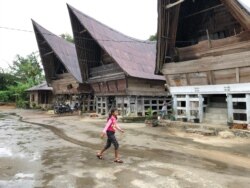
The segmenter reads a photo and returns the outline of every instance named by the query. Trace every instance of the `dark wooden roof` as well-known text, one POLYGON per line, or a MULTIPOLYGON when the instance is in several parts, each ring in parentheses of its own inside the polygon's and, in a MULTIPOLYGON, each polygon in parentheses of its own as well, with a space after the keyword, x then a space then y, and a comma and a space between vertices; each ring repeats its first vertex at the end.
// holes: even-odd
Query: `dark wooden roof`
POLYGON ((53 88, 48 86, 47 82, 42 82, 41 84, 34 86, 26 90, 27 91, 52 91, 53 89, 53 88))
MULTIPOLYGON (((75 48, 75 45, 56 35, 47 30, 34 21, 32 19, 33 26, 36 34, 38 47, 39 47, 41 57, 45 55, 43 50, 40 50, 43 48, 42 45, 45 42, 50 46, 53 52, 58 58, 68 71, 70 73, 74 76, 77 81, 81 83, 83 82, 79 65, 75 48), (40 41, 39 42, 38 37, 36 32, 39 32, 40 35, 42 35, 45 41, 40 41)), ((43 62, 43 65, 45 67, 48 69, 51 68, 47 66, 49 66, 49 62, 43 62)), ((45 75, 46 73, 46 68, 45 70, 45 75)), ((43 61, 43 57, 42 60, 43 61)))
MULTIPOLYGON (((164 80, 164 76, 155 75, 154 72, 155 68, 156 46, 156 42, 143 41, 129 37, 111 28, 88 16, 84 14, 78 10, 68 5, 69 12, 74 14, 75 16, 86 30, 87 30, 94 40, 99 44, 102 49, 108 53, 123 70, 128 76, 146 79, 164 80)), ((76 45, 76 48, 80 48, 76 51, 81 50, 81 46, 76 45)), ((76 18, 71 17, 71 21, 76 18)), ((74 39, 77 40, 77 38, 74 39)))

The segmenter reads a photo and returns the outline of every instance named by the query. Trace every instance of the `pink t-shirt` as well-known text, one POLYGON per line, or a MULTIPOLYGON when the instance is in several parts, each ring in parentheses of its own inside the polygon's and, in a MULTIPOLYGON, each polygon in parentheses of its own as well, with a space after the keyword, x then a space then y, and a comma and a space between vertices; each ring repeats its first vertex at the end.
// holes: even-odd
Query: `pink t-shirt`
POLYGON ((103 129, 103 133, 107 133, 105 132, 110 131, 115 132, 116 128, 116 127, 121 128, 117 125, 117 121, 115 117, 114 116, 110 116, 112 117, 107 121, 105 128, 103 129))

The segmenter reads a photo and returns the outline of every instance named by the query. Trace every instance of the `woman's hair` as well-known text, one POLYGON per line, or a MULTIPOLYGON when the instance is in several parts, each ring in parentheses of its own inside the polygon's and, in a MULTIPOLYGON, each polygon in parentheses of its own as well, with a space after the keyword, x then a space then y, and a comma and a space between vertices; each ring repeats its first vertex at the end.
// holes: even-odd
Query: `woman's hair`
POLYGON ((117 120, 117 116, 113 113, 118 110, 116 108, 112 108, 114 109, 111 109, 109 116, 107 120, 109 120, 113 115, 117 120))

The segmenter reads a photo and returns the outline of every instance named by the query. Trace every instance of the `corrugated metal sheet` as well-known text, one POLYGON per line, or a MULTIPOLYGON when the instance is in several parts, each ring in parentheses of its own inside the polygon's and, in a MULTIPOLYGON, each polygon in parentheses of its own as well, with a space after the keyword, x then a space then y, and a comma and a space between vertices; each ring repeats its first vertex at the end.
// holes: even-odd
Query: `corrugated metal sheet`
POLYGON ((53 89, 53 88, 48 86, 47 82, 44 82, 40 84, 32 87, 26 90, 27 91, 42 91, 40 90, 47 91, 52 91, 53 89))
MULTIPOLYGON (((64 65, 67 70, 81 83, 83 82, 79 65, 76 52, 75 45, 56 35, 47 30, 34 21, 32 21, 34 27, 38 28, 37 29, 44 38, 48 44, 52 49, 56 55, 61 61, 64 65)), ((38 44, 39 46, 39 42, 37 40, 38 44)), ((43 55, 45 54, 41 54, 41 56, 43 55)))
MULTIPOLYGON (((71 6, 68 5, 69 10, 73 12, 73 13, 84 27, 87 29, 90 34, 103 49, 110 55, 129 76, 134 77, 146 79, 165 80, 163 76, 155 75, 154 72, 155 68, 156 48, 156 42, 143 41, 129 37, 117 31, 84 14, 71 6)), ((79 48, 78 46, 75 47, 79 48)))

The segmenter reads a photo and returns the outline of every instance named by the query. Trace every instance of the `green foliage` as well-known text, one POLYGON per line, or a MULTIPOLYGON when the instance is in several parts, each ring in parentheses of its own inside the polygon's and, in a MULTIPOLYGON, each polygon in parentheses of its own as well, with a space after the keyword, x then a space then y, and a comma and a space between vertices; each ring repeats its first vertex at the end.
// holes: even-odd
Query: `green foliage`
POLYGON ((157 32, 155 35, 151 35, 148 40, 151 41, 156 41, 157 39, 157 32))
POLYGON ((40 65, 36 54, 35 53, 31 53, 31 54, 25 57, 23 57, 19 55, 17 55, 16 60, 13 61, 13 66, 10 66, 11 72, 11 74, 18 78, 18 79, 20 82, 24 83, 28 82, 31 83, 31 86, 39 84, 43 79, 44 81, 44 75, 43 77, 42 71, 43 71, 40 65))
POLYGON ((69 42, 74 43, 74 39, 70 34, 66 33, 64 34, 62 34, 59 36, 69 42))
POLYGON ((28 104, 28 96, 26 90, 31 87, 29 83, 24 83, 18 82, 17 86, 10 86, 8 91, 9 91, 10 95, 11 96, 15 98, 16 105, 17 107, 26 108, 28 104))
POLYGON ((151 109, 153 108, 148 108, 146 112, 145 113, 146 120, 158 119, 157 118, 157 112, 153 110, 151 109))
POLYGON ((11 95, 9 91, 7 91, 3 90, 5 91, 0 91, 0 102, 6 102, 10 101, 11 95))
POLYGON ((148 120, 152 119, 153 115, 153 111, 152 108, 148 108, 146 112, 145 111, 145 116, 147 120, 148 120))
POLYGON ((1 70, 0 73, 0 84, 1 82, 0 87, 0 91, 7 90, 8 86, 12 85, 16 85, 15 80, 16 82, 16 77, 13 75, 12 75, 9 73, 4 72, 4 70, 1 70))
POLYGON ((0 100, 6 102, 16 102, 16 106, 19 107, 26 108, 28 105, 28 95, 26 91, 29 88, 35 85, 39 84, 44 80, 43 71, 38 60, 38 58, 36 54, 35 53, 31 53, 31 54, 25 57, 18 55, 14 61, 12 66, 10 66, 10 72, 7 73, 2 70, 1 72, 0 70, 0 83, 1 81, 0 90, 0 100))

